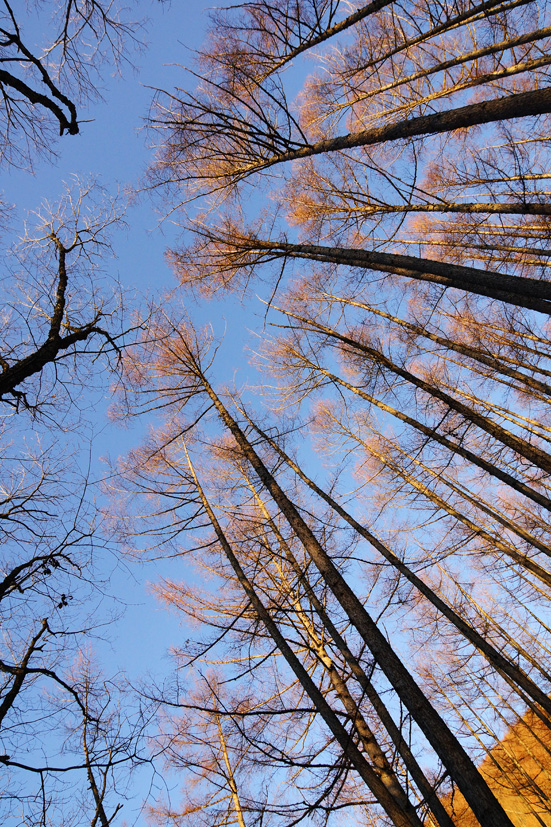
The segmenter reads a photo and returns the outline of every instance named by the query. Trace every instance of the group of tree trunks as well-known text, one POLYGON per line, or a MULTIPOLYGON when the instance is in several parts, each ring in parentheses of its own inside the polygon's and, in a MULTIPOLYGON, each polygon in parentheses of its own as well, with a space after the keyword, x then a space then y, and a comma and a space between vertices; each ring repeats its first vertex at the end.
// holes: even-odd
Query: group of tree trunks
POLYGON ((190 555, 205 576, 159 585, 161 598, 201 625, 201 638, 180 651, 181 666, 199 670, 198 686, 160 699, 176 708, 164 734, 172 762, 187 772, 194 789, 180 806, 158 806, 157 817, 195 824, 326 822, 342 814, 366 824, 423 825, 548 825, 551 770, 550 554, 551 390, 549 196, 550 34, 548 5, 527 0, 448 3, 378 0, 355 8, 330 0, 270 3, 260 0, 217 12, 199 61, 195 91, 158 94, 151 120, 159 150, 150 183, 164 187, 192 240, 169 255, 182 286, 206 296, 235 290, 252 310, 255 293, 265 292, 252 362, 264 378, 221 384, 216 370, 227 344, 165 307, 126 367, 126 411, 156 410, 166 418, 145 444, 123 463, 129 524, 168 553, 190 555), (527 727, 534 740, 511 746, 527 727))

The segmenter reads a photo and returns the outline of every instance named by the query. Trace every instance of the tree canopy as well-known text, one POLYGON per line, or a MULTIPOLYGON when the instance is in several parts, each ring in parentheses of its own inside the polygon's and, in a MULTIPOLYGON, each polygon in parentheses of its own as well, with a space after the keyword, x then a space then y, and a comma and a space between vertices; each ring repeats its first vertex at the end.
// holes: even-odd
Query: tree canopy
MULTIPOLYGON (((96 261, 107 250, 104 234, 121 213, 87 189, 67 198, 19 247, 0 362, 0 402, 7 412, 4 438, 21 416, 50 436, 5 457, 11 480, 3 516, 11 556, 0 593, 10 615, 9 656, 1 659, 0 725, 6 720, 6 770, 36 773, 40 785, 16 788, 28 822, 45 825, 67 809, 64 772, 13 757, 39 714, 64 726, 83 753, 76 769, 85 773, 90 826, 116 824, 120 813, 119 769, 146 764, 184 790, 152 796, 147 817, 161 825, 324 825, 344 819, 363 825, 519 827, 550 824, 551 688, 550 631, 551 390, 549 192, 551 25, 548 3, 529 0, 440 2, 375 0, 365 5, 326 0, 257 0, 215 10, 205 42, 179 88, 156 92, 148 122, 156 151, 144 187, 160 195, 161 207, 183 230, 166 255, 179 284, 168 295, 151 297, 130 318, 123 295, 98 283, 96 261), (173 677, 123 689, 121 680, 102 677, 76 641, 94 621, 82 622, 98 583, 97 548, 152 562, 159 600, 183 619, 186 641, 175 641, 173 677), (147 435, 109 471, 100 509, 89 491, 81 460, 56 457, 51 430, 66 422, 82 440, 89 415, 74 403, 100 364, 114 386, 114 416, 147 426, 147 435), (251 344, 245 358, 231 342, 239 314, 219 336, 220 302, 243 303, 251 344), (78 588, 82 593, 78 635, 63 617, 78 588), (40 691, 44 679, 63 689, 63 703, 40 691)), ((94 30, 94 50, 130 30, 113 9, 94 4, 66 7, 72 16, 51 47, 63 56, 55 72, 44 57, 30 62, 52 80, 47 101, 23 93, 31 121, 43 110, 71 135, 78 119, 60 91, 79 41, 75 20, 94 30)), ((6 49, 23 48, 6 30, 6 49)))

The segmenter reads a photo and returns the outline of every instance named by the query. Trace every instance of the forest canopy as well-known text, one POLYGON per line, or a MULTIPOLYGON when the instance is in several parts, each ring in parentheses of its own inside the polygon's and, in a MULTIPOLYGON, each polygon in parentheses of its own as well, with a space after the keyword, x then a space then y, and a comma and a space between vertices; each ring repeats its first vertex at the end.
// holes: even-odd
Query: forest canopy
MULTIPOLYGON (((345 3, 338 0, 258 0, 212 11, 205 42, 182 70, 181 87, 156 92, 149 117, 152 158, 143 187, 179 229, 166 254, 178 285, 164 296, 151 294, 130 317, 119 289, 100 294, 93 268, 107 229, 121 218, 116 206, 90 212, 88 189, 72 197, 29 243, 31 261, 49 262, 49 288, 36 278, 23 333, 11 322, 0 357, 6 440, 16 416, 51 433, 50 409, 62 410, 80 435, 86 417, 73 408, 91 365, 102 359, 114 396, 112 415, 148 433, 106 473, 99 508, 88 492, 77 451, 64 518, 58 520, 51 482, 66 473, 47 451, 6 456, 14 482, 3 505, 12 556, 4 574, 6 615, 33 617, 8 633, 12 653, 1 662, 0 724, 7 718, 5 768, 41 777, 34 793, 24 781, 0 802, 21 801, 21 823, 48 825, 66 808, 64 778, 11 756, 28 734, 40 695, 34 683, 50 679, 66 693, 54 714, 81 740, 91 825, 106 827, 121 818, 119 769, 149 766, 155 779, 143 823, 196 827, 354 823, 403 827, 528 827, 551 824, 550 567, 551 454, 550 227, 551 20, 547 3, 528 0, 345 3), (147 560, 158 600, 181 619, 183 634, 172 642, 172 671, 165 681, 144 678, 138 686, 100 677, 81 653, 77 673, 67 653, 85 650, 76 633, 36 613, 45 600, 80 626, 89 594, 75 612, 61 583, 72 576, 93 591, 98 544, 131 566, 147 560), (52 532, 46 550, 35 526, 39 520, 52 532), (56 642, 49 666, 44 642, 56 642)), ((30 268, 25 263, 11 307, 20 307, 30 268)), ((51 106, 27 96, 32 113, 41 105, 70 133, 51 106)), ((126 796, 145 797, 128 781, 126 796)))

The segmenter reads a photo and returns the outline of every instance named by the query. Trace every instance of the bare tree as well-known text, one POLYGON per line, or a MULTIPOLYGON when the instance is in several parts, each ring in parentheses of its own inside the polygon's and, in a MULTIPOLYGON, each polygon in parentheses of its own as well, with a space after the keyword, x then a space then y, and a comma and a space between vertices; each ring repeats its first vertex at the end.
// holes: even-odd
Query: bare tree
POLYGON ((74 372, 98 360, 111 359, 114 367, 120 353, 122 296, 116 282, 110 283, 102 272, 106 255, 110 255, 109 229, 122 221, 121 211, 102 188, 78 183, 68 188, 58 204, 44 204, 34 216, 33 226, 27 226, 23 241, 12 250, 10 272, 4 279, 6 301, 3 311, 4 316, 0 360, 0 399, 16 409, 26 408, 36 414, 50 396, 54 396, 59 407, 65 390, 70 397, 72 384, 85 382, 83 374, 79 380, 74 372))
POLYGON ((112 825, 126 794, 126 770, 150 760, 140 752, 144 720, 134 698, 123 692, 122 680, 109 681, 95 676, 87 653, 102 621, 97 607, 107 603, 108 572, 113 566, 114 541, 98 512, 90 469, 90 420, 88 411, 117 369, 123 342, 120 288, 101 271, 110 248, 107 231, 122 218, 103 190, 86 185, 67 189, 59 205, 43 205, 9 257, 12 272, 5 279, 1 357, 1 448, 0 531, 3 547, 0 593, 1 641, 0 734, 4 782, 0 791, 0 811, 18 824, 82 823, 83 812, 92 827, 112 825), (77 788, 86 790, 80 812, 74 795, 77 788))
POLYGON ((143 750, 143 732, 148 722, 147 713, 139 709, 121 682, 104 679, 94 668, 85 653, 76 654, 74 663, 69 666, 69 654, 75 655, 70 639, 75 637, 75 632, 53 627, 52 617, 52 629, 45 620, 30 642, 22 660, 16 664, 1 660, 0 669, 6 680, 2 693, 1 729, 3 780, 0 796, 0 810, 8 823, 46 825, 57 823, 100 825, 104 827, 113 824, 128 797, 129 782, 132 772, 150 762, 150 755, 143 750))
POLYGON ((136 42, 136 23, 129 19, 124 8, 111 2, 102 3, 97 0, 69 0, 50 10, 43 2, 27 10, 15 8, 6 0, 0 7, 0 57, 2 64, 0 75, 2 134, 0 140, 0 152, 3 160, 18 165, 31 163, 36 151, 49 152, 54 133, 74 135, 79 133, 79 116, 77 107, 87 98, 97 95, 98 69, 106 61, 118 63, 127 57, 129 43, 136 42), (33 18, 39 12, 42 43, 36 44, 36 22, 33 18))

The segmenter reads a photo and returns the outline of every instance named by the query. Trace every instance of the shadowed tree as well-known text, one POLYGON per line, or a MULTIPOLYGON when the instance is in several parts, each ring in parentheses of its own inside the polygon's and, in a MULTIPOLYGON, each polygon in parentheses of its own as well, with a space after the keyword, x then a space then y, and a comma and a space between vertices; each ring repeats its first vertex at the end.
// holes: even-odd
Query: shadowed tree
POLYGON ((4 279, 6 301, 3 309, 4 319, 0 348, 0 401, 17 409, 26 408, 36 414, 51 396, 59 407, 65 392, 70 396, 70 386, 85 382, 76 372, 98 360, 111 360, 114 368, 120 354, 122 295, 116 283, 110 283, 103 273, 104 259, 110 253, 109 230, 122 223, 121 212, 103 189, 94 185, 79 184, 67 189, 59 204, 51 205, 44 203, 35 216, 35 226, 28 226, 22 242, 12 251, 10 273, 4 279))
POLYGON ((139 752, 145 721, 128 690, 94 675, 88 650, 103 621, 98 608, 108 603, 108 572, 114 567, 114 540, 97 509, 90 471, 91 433, 89 411, 117 369, 123 341, 120 288, 102 272, 105 255, 111 252, 107 233, 122 217, 101 188, 80 186, 68 189, 58 206, 43 205, 19 244, 7 258, 12 272, 5 279, 0 365, 1 448, 0 525, 3 553, 0 577, 0 616, 2 623, 0 662, 0 737, 4 782, 0 790, 0 813, 12 823, 39 825, 88 821, 92 827, 113 825, 126 793, 127 770, 150 759, 139 752))
POLYGON ((40 2, 31 8, 17 8, 5 0, 0 4, 0 109, 1 115, 0 158, 17 166, 31 164, 37 152, 49 153, 54 135, 78 135, 80 119, 78 109, 85 99, 98 96, 99 67, 107 61, 115 65, 128 59, 128 45, 137 43, 136 32, 140 26, 127 17, 127 10, 115 3, 96 0, 67 0, 50 9, 47 3, 40 2))

